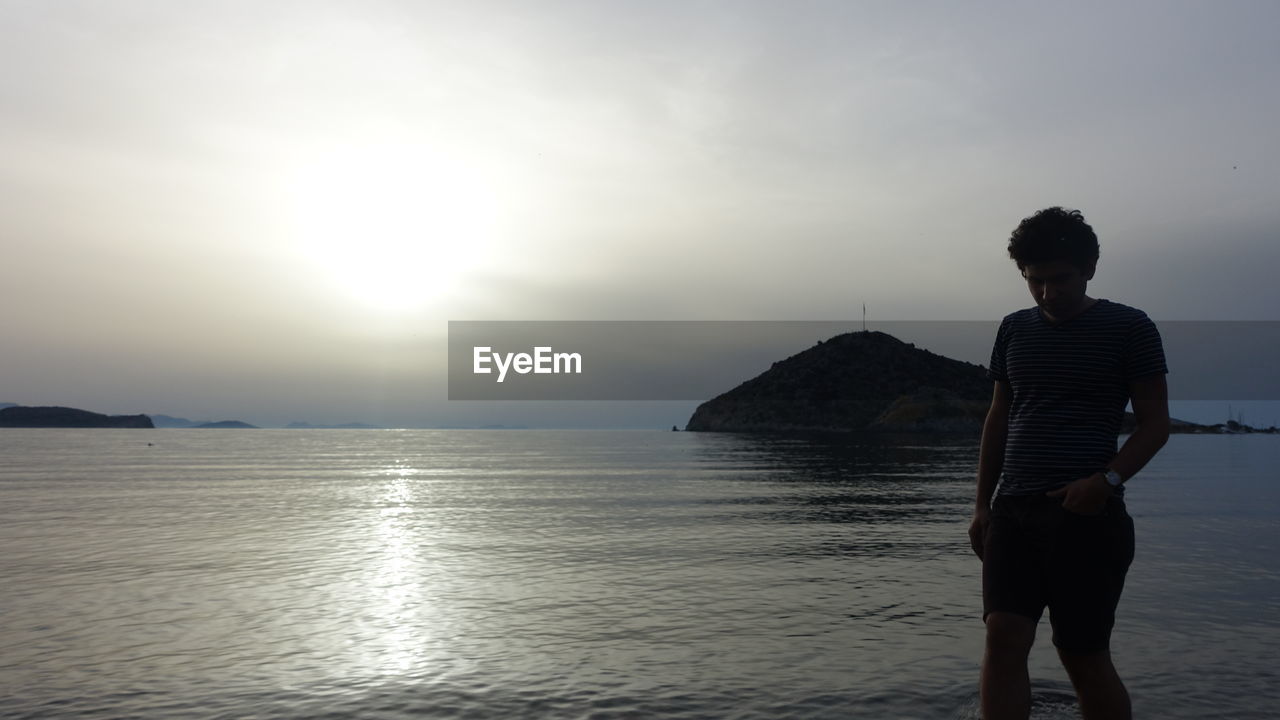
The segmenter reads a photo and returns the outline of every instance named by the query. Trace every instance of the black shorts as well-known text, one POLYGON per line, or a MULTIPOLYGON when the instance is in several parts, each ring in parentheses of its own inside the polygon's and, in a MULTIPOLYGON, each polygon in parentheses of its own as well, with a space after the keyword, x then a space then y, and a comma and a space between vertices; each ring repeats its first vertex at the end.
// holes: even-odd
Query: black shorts
POLYGON ((1093 516, 1078 515, 1061 508, 1061 498, 1036 495, 998 497, 993 505, 985 541, 983 564, 984 621, 989 612, 1010 612, 1037 621, 1048 606, 1054 645, 1065 651, 1087 653, 1108 649, 1115 613, 1134 550, 1134 526, 1121 498, 1112 497, 1101 515, 1093 516))

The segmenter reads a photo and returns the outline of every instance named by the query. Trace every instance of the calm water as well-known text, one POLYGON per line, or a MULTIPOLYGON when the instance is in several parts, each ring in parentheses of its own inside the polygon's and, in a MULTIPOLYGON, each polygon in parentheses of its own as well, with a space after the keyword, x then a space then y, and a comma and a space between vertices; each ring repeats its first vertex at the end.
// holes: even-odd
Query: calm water
MULTIPOLYGON (((913 440, 845 443, 664 432, 470 431, 0 430, 0 718, 158 718, 973 718, 981 643, 979 564, 966 548, 976 444, 913 440)), ((1116 661, 1129 685, 1138 718, 1274 718, 1280 698, 1280 556, 1278 552, 1280 436, 1176 437, 1130 489, 1127 500, 1138 527, 1138 552, 1115 635, 1116 661)), ((1031 659, 1037 718, 1074 717, 1071 689, 1050 648, 1046 625, 1031 659)))

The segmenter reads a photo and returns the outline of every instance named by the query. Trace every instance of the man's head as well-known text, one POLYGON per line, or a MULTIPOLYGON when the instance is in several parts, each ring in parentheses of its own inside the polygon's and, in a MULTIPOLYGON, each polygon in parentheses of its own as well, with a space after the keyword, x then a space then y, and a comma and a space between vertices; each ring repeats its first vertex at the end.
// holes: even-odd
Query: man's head
POLYGON ((1099 253, 1096 236, 1079 211, 1052 206, 1024 219, 1011 235, 1008 251, 1020 270, 1037 305, 1054 321, 1068 319, 1087 307, 1089 299, 1085 293, 1087 282, 1093 278, 1099 253))
POLYGON ((1065 261, 1074 265, 1084 273, 1091 273, 1099 257, 1099 247, 1096 235, 1078 210, 1069 210, 1056 206, 1041 210, 1029 217, 1023 219, 1011 235, 1008 247, 1009 254, 1021 271, 1028 265, 1065 261))

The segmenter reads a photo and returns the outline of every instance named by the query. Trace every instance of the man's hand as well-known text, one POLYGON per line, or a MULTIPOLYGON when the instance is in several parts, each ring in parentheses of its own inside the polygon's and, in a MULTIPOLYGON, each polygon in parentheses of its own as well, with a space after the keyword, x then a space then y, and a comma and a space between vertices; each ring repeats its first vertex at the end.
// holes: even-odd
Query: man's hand
POLYGON ((975 509, 973 518, 968 532, 971 546, 978 558, 982 560, 986 534, 989 524, 989 519, 990 511, 988 507, 980 506, 975 509))
POLYGON ((1108 499, 1113 491, 1112 487, 1106 480, 1102 473, 1096 473, 1088 477, 1077 479, 1058 489, 1046 493, 1047 496, 1062 498, 1062 507, 1070 512, 1085 515, 1098 515, 1102 513, 1108 499))

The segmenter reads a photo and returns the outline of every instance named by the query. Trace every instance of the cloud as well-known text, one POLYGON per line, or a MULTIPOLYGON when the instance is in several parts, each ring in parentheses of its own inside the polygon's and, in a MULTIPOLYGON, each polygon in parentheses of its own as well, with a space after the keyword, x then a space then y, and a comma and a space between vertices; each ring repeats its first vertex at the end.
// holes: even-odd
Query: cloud
MULTIPOLYGON (((5 315, 0 330, 31 352, 0 379, 52 392, 85 357, 163 369, 218 366, 263 392, 276 371, 315 384, 368 375, 414 388, 411 371, 392 371, 416 356, 391 339, 437 337, 447 319, 837 319, 857 317, 864 300, 880 319, 987 319, 1027 303, 1004 254, 1004 240, 1018 219, 1045 205, 1079 206, 1103 236, 1098 291, 1164 318, 1267 318, 1280 301, 1267 269, 1273 267, 1280 142, 1272 129, 1280 104, 1273 77, 1280 55, 1270 35, 1280 13, 1272 3, 1077 3, 1070 10, 1025 4, 680 2, 632 3, 224 3, 210 4, 6 4, 0 11, 8 39, 0 49, 0 224, 6 262, 0 268, 0 300, 25 312, 5 315), (347 301, 335 284, 306 268, 286 208, 290 179, 336 149, 375 142, 446 153, 486 184, 505 223, 486 264, 460 275, 457 290, 411 312, 380 316, 347 301)), ((188 392, 213 397, 206 375, 193 373, 188 392)))

